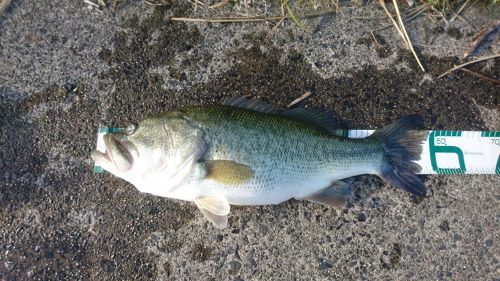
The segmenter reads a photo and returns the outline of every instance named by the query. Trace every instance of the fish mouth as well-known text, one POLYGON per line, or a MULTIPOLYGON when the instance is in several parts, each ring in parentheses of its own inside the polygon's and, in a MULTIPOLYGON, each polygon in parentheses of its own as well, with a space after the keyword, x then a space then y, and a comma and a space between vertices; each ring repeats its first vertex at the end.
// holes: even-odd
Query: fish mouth
POLYGON ((133 165, 133 159, 132 152, 137 151, 134 145, 130 141, 124 140, 124 137, 120 134, 114 134, 108 133, 103 136, 105 147, 105 152, 103 153, 94 149, 91 153, 91 158, 95 161, 96 165, 101 166, 106 169, 107 167, 114 166, 117 170, 121 172, 125 172, 131 169, 133 165))

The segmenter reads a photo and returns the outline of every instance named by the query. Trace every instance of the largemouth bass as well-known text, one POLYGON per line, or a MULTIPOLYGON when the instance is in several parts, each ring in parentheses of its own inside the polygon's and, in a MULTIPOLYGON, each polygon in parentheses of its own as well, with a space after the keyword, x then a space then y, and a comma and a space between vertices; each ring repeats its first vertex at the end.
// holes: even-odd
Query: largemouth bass
POLYGON ((239 98, 229 98, 223 105, 203 106, 192 106, 164 112, 132 125, 118 133, 109 133, 104 136, 106 149, 105 153, 94 150, 91 155, 97 164, 109 172, 133 184, 139 191, 170 198, 193 201, 207 218, 218 228, 226 228, 230 205, 255 205, 278 204, 292 198, 310 201, 334 207, 342 207, 350 196, 350 187, 340 179, 363 174, 375 174, 383 178, 393 186, 404 190, 416 196, 425 196, 426 188, 416 174, 420 167, 412 161, 419 159, 422 148, 423 137, 408 131, 418 125, 418 118, 410 115, 375 132, 372 136, 362 139, 350 139, 336 135, 337 129, 325 113, 317 110, 300 108, 278 113, 264 104, 239 98))

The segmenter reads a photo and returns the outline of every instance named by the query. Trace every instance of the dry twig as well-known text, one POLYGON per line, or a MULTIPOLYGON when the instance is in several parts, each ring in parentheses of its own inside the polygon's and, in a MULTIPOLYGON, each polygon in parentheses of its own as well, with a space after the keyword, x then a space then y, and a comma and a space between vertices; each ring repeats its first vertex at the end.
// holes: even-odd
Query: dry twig
POLYGON ((393 3, 395 7, 397 13, 397 17, 402 30, 405 36, 407 43, 417 62, 423 72, 425 72, 425 70, 420 61, 414 49, 410 39, 407 33, 399 11, 398 5, 396 0, 393 0, 393 3))
POLYGON ((304 94, 297 98, 287 105, 287 108, 289 108, 293 106, 302 101, 308 97, 311 96, 312 93, 310 91, 306 91, 304 94))
MULTIPOLYGON (((401 37, 402 37, 406 45, 409 43, 405 40, 405 37, 402 32, 399 26, 393 18, 389 11, 388 10, 385 4, 384 0, 379 0, 379 2, 382 7, 386 13, 388 17, 389 17, 393 24, 396 29, 401 37)), ((376 31, 378 31, 377 29, 376 31)))
POLYGON ((221 1, 221 2, 210 5, 209 8, 215 9, 216 8, 222 7, 223 6, 229 2, 229 0, 223 0, 225 1, 221 1))
POLYGON ((100 8, 99 4, 96 3, 89 0, 83 0, 84 3, 96 8, 100 8))
POLYGON ((423 72, 425 72, 425 70, 420 61, 407 34, 406 30, 404 26, 403 20, 402 20, 396 0, 393 0, 396 12, 396 16, 398 20, 399 24, 396 22, 388 10, 385 4, 384 0, 379 0, 379 2, 382 7, 391 21, 408 48, 409 48, 423 72))
POLYGON ((450 73, 457 70, 462 68, 465 66, 479 62, 483 61, 500 57, 500 53, 494 55, 482 57, 475 60, 470 61, 454 67, 446 71, 437 77, 440 78, 441 78, 450 73))
POLYGON ((495 79, 487 76, 480 73, 475 72, 466 68, 462 68, 459 70, 469 74, 485 80, 498 85, 500 84, 500 80, 495 79))
POLYGON ((466 0, 462 6, 461 6, 457 12, 455 12, 452 10, 454 14, 452 18, 451 18, 449 22, 451 23, 452 22, 458 17, 465 7, 469 4, 470 0, 466 0))

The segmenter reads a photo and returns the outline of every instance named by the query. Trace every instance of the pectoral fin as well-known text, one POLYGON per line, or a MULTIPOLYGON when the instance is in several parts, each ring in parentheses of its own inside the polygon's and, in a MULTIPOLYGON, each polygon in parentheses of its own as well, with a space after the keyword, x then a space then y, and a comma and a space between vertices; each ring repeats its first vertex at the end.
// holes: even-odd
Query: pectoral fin
POLYGON ((254 175, 253 170, 249 166, 237 163, 233 161, 227 160, 211 160, 205 162, 207 169, 207 173, 206 178, 214 180, 220 183, 231 185, 243 183, 250 179, 254 175))
POLYGON ((332 185, 318 192, 308 196, 300 199, 309 201, 338 209, 344 207, 347 203, 347 201, 351 193, 351 189, 348 184, 342 181, 334 181, 332 185))
POLYGON ((201 197, 194 200, 194 201, 200 210, 208 220, 212 222, 217 228, 221 229, 227 227, 227 216, 230 211, 230 206, 226 198, 222 197, 201 197))

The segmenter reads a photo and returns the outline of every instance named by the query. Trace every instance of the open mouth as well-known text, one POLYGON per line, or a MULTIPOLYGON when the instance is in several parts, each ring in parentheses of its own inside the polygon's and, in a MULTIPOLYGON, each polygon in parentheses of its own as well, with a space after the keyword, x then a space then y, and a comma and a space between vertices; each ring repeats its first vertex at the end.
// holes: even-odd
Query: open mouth
MULTIPOLYGON (((132 143, 124 140, 118 140, 113 134, 109 133, 103 136, 104 141, 105 145, 105 153, 95 150, 91 151, 91 158, 95 161, 97 165, 101 166, 105 169, 111 165, 115 167, 119 171, 123 172, 131 169, 133 164, 133 158, 130 150, 134 150, 135 148, 132 143)), ((121 138, 120 136, 117 137, 121 138)))

